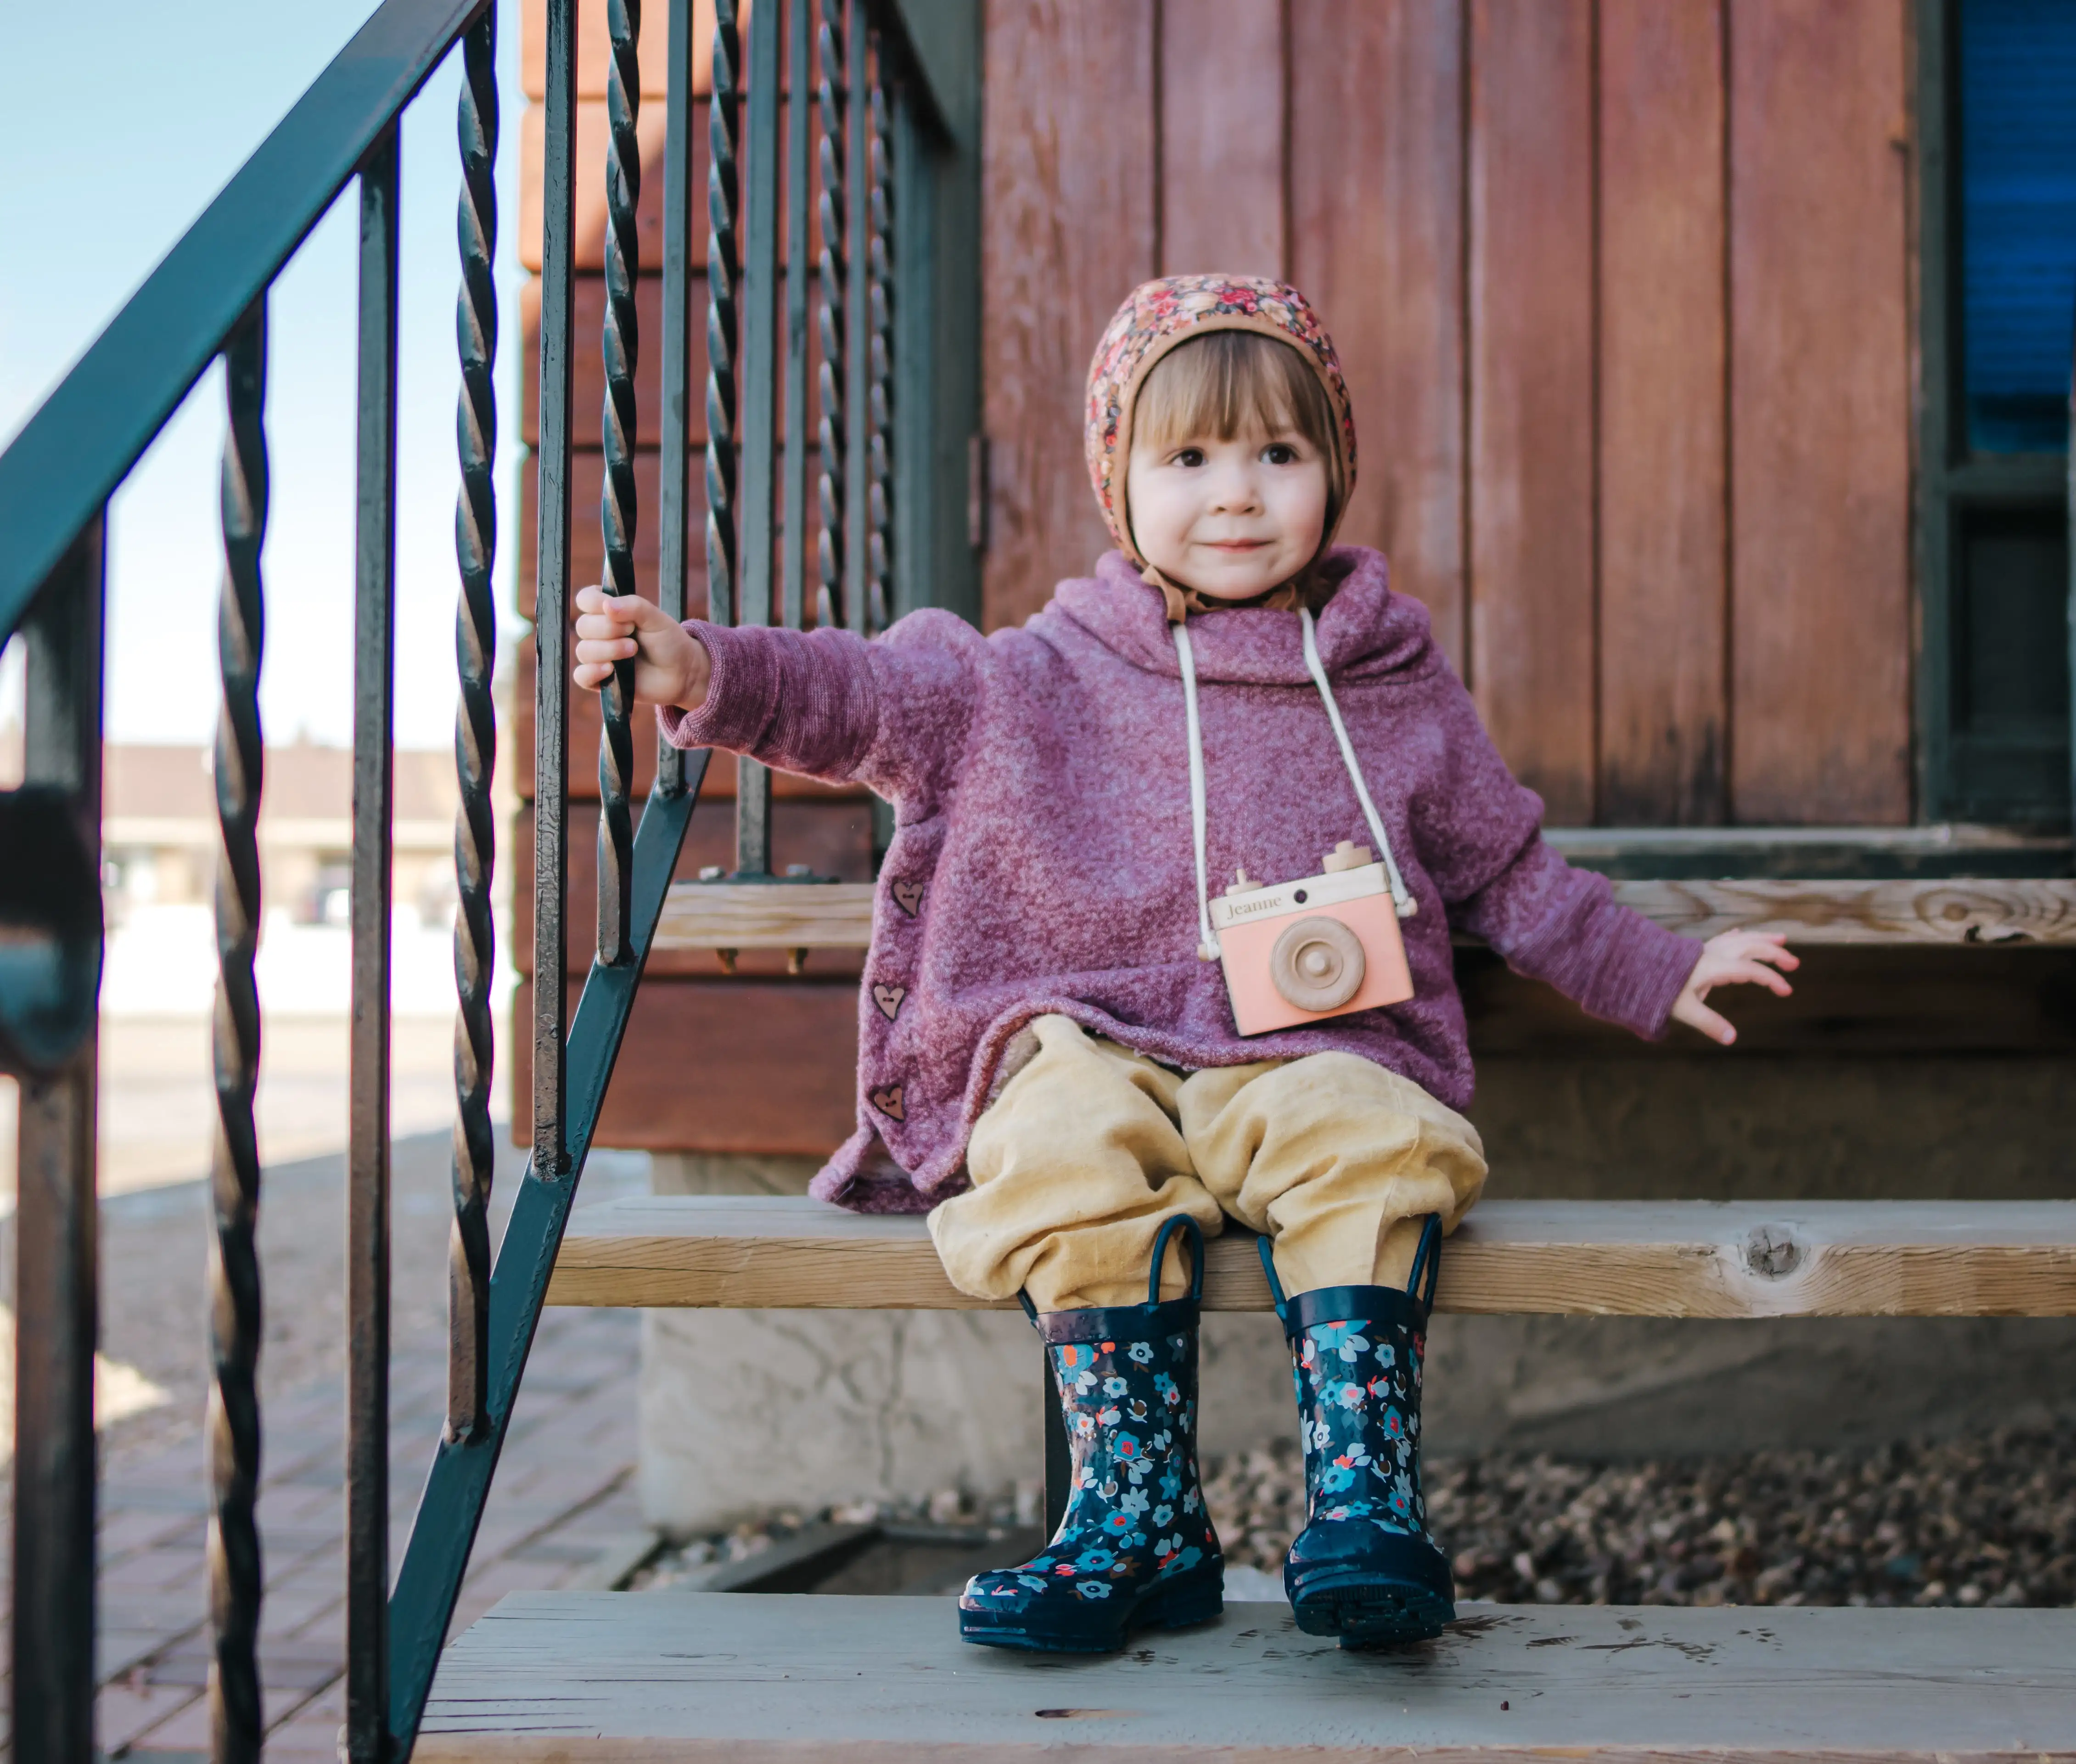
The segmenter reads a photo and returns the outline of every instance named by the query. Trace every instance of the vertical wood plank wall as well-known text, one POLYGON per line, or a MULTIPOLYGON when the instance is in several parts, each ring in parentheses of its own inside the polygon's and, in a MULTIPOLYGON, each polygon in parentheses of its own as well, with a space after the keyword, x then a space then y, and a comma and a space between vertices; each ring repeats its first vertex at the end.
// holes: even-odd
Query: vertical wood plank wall
POLYGON ((1318 304, 1343 354, 1364 439, 1363 477, 1343 535, 1390 553, 1399 584, 1422 599, 1505 752, 1561 824, 1897 823, 1912 816, 1908 0, 986 0, 984 351, 991 504, 985 611, 990 626, 1024 620, 1104 544, 1081 464, 1081 410, 1087 354, 1116 301, 1146 274, 1219 268, 1285 274, 1318 304))

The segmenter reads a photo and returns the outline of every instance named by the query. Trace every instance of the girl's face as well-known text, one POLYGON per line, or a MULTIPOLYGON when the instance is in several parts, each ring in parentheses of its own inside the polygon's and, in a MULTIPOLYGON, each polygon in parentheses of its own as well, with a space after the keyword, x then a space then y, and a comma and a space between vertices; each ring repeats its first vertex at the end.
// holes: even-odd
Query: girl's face
POLYGON ((1293 579, 1316 556, 1322 538, 1328 499, 1328 473, 1320 452, 1293 428, 1268 429, 1252 420, 1230 441, 1205 436, 1179 439, 1157 449, 1132 446, 1126 479, 1131 529, 1142 555, 1171 581, 1217 600, 1241 600, 1264 593, 1293 579))

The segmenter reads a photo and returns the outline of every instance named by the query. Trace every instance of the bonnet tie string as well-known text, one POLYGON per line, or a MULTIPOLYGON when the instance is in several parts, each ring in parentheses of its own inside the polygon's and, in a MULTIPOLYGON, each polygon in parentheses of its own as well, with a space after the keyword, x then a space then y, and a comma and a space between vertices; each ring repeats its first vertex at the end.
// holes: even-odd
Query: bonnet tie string
MULTIPOLYGON (((1200 942, 1197 954, 1205 961, 1219 959, 1219 951, 1210 915, 1206 845, 1206 795, 1198 686, 1192 643, 1185 621, 1171 625, 1182 683, 1186 724, 1190 803, 1200 942)), ((1418 907, 1399 872, 1384 824, 1371 797, 1317 649, 1314 620, 1309 609, 1299 609, 1305 658, 1308 671, 1324 705, 1340 753, 1383 864, 1397 917, 1414 917, 1418 907)))

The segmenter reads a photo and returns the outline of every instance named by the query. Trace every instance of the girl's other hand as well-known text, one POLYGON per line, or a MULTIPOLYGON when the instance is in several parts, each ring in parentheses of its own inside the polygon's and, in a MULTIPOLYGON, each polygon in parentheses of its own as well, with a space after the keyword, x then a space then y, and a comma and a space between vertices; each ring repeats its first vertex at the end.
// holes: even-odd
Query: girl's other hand
POLYGON ((1792 971, 1800 967, 1799 958, 1786 948, 1785 935, 1729 931, 1706 941, 1698 961, 1673 1007, 1671 1015, 1726 1047, 1735 1042, 1736 1030, 1728 1020, 1703 1002, 1713 986, 1734 983, 1759 983, 1783 998, 1792 994, 1792 986, 1779 969, 1792 971))
POLYGON ((598 586, 583 587, 576 596, 575 684, 589 690, 599 690, 612 673, 616 662, 634 662, 633 696, 659 704, 696 711, 704 702, 710 676, 710 660, 703 645, 652 604, 633 596, 610 596, 598 586))

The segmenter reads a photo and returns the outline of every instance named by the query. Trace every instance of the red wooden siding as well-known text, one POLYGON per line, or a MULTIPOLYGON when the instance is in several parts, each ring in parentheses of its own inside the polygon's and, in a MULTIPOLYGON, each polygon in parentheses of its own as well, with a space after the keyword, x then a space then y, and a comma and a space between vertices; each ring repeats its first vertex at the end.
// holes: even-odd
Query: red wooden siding
POLYGON ((1752 820, 1902 821, 1910 816, 1908 508, 1910 383, 1908 371, 1906 15, 1900 0, 1737 0, 1730 6, 1732 564, 1732 791, 1740 814, 1752 820))
POLYGON ((1599 534, 1599 816, 1613 824, 1696 824, 1720 819, 1725 803, 1727 479, 1725 395, 1724 68, 1721 0, 1669 6, 1662 0, 1601 0, 1599 27, 1598 396, 1599 534))
POLYGON ((1596 681, 1595 677, 1592 83, 1592 0, 1474 0, 1472 8, 1468 142, 1470 634, 1469 683, 1487 727, 1521 778, 1544 795, 1551 820, 1569 824, 1593 819, 1596 681))
POLYGON ((1460 669, 1467 651, 1464 487, 1462 27, 1455 0, 1348 7, 1340 0, 1292 0, 1291 56, 1302 98, 1290 111, 1290 277, 1330 314, 1361 425, 1359 484, 1340 532, 1347 541, 1389 550, 1396 583, 1428 605, 1442 645, 1460 669))
POLYGON ((1286 49, 1282 8, 1256 0, 1185 0, 1184 5, 1164 4, 1159 58, 1158 259, 1161 275, 1221 272, 1279 275, 1287 255, 1285 218, 1286 49))
POLYGON ((1069 559, 1092 559, 1109 543, 1083 466, 1082 417, 1088 363, 1099 333, 1124 291, 1156 272, 1156 189, 1145 169, 1154 162, 1155 1, 990 0, 984 38, 983 175, 984 397, 990 495, 986 590, 990 624, 1019 623, 1042 604, 1069 559))
POLYGON ((984 368, 993 500, 985 603, 990 625, 1020 622, 1102 547, 1080 460, 1084 363, 1105 317, 1149 268, 1280 270, 1315 299, 1342 347, 1364 441, 1361 482, 1343 533, 1390 553, 1399 584, 1422 599, 1511 763, 1547 797, 1553 821, 1617 824, 1897 822, 1911 816, 1906 0, 988 0, 984 368))

